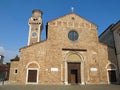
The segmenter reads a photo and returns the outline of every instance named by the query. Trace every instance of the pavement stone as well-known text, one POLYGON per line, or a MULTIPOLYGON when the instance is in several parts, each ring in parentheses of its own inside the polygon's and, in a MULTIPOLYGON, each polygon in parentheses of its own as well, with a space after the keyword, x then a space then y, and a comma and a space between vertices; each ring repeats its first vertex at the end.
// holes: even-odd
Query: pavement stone
POLYGON ((0 85, 0 90, 120 90, 120 85, 0 85))

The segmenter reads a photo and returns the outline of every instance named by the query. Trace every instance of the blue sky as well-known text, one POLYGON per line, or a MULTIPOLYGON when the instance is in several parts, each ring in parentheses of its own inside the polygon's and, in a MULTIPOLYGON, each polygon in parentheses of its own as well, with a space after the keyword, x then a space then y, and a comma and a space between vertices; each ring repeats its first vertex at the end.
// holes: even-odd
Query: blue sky
POLYGON ((102 33, 110 24, 115 23, 119 20, 120 20, 120 0, 0 0, 0 54, 4 55, 5 57, 5 62, 7 62, 12 58, 14 58, 18 53, 19 55, 19 49, 27 45, 28 35, 28 31, 29 29, 28 24, 28 20, 31 16, 33 8, 34 9, 39 9, 43 11, 43 17, 44 29, 42 33, 42 38, 44 41, 45 37, 45 26, 47 23, 49 21, 54 19, 65 15, 71 12, 71 7, 74 7, 74 12, 79 15, 90 21, 94 23, 98 26, 98 34, 102 33))

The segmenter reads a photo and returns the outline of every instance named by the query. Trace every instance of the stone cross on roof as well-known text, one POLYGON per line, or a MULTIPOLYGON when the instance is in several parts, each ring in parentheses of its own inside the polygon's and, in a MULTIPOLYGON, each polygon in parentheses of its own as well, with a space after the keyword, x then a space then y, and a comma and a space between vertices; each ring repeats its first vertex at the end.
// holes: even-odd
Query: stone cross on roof
POLYGON ((74 12, 74 7, 71 7, 71 12, 74 12))

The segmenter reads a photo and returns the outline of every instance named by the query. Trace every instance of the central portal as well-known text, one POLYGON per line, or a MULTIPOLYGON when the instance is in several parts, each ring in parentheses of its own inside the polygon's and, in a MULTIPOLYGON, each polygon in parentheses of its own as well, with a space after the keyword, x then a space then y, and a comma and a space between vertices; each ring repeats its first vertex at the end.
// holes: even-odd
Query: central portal
POLYGON ((81 83, 80 69, 80 65, 81 67, 80 63, 78 63, 68 62, 68 83, 71 84, 76 84, 81 83))

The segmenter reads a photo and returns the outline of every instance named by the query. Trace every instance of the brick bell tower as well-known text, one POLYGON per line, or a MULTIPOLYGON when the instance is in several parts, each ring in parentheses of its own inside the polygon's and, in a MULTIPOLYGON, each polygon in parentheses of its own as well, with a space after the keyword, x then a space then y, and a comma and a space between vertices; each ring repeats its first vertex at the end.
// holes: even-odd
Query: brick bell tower
POLYGON ((32 15, 29 20, 28 22, 29 28, 29 32, 28 41, 28 45, 34 44, 34 43, 42 41, 41 40, 41 32, 43 27, 42 20, 42 11, 36 9, 32 11, 32 15))

